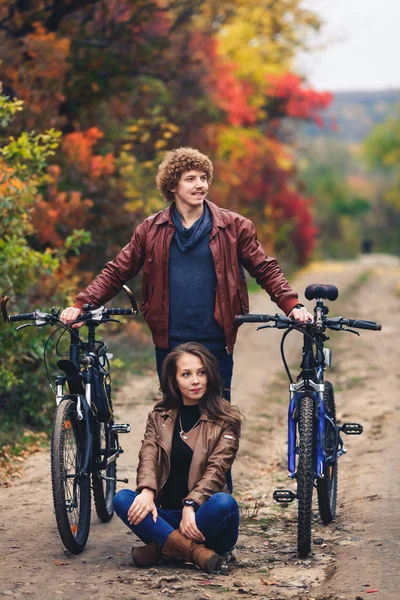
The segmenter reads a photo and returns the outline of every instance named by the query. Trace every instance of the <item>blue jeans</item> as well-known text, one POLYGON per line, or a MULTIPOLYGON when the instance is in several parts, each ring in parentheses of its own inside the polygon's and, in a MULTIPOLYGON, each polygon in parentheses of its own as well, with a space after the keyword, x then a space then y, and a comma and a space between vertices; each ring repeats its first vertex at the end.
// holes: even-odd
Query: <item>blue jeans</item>
MULTIPOLYGON (((239 525, 239 508, 237 502, 230 494, 220 492, 215 494, 198 509, 195 516, 197 526, 206 539, 205 544, 208 548, 215 550, 219 555, 231 550, 235 545, 238 537, 239 525)), ((114 499, 114 510, 124 523, 145 543, 156 542, 163 547, 169 535, 179 527, 182 515, 182 510, 170 510, 157 507, 158 515, 155 523, 150 512, 140 524, 134 526, 128 523, 127 513, 138 493, 131 490, 123 489, 117 493, 114 499)))
MULTIPOLYGON (((230 402, 231 400, 231 385, 234 361, 233 363, 233 354, 228 354, 225 349, 221 350, 212 350, 211 352, 218 360, 220 373, 223 385, 223 397, 230 402)), ((155 348, 156 356, 157 370, 160 382, 161 384, 162 366, 164 360, 172 349, 167 349, 155 348)))

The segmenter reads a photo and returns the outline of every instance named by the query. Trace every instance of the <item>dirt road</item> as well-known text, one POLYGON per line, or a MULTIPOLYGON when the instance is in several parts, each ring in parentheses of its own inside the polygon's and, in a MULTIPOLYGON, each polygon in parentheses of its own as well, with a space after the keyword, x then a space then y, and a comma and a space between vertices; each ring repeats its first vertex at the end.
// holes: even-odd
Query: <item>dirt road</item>
MULTIPOLYGON (((341 314, 378 320, 383 323, 383 332, 364 332, 360 338, 349 334, 333 334, 334 367, 327 377, 335 384, 339 420, 363 422, 365 435, 345 439, 348 454, 340 459, 338 520, 324 528, 315 513, 313 553, 306 561, 296 557, 296 505, 285 508, 272 504, 271 493, 277 487, 286 487, 286 431, 287 387, 279 354, 280 333, 269 330, 257 333, 254 325, 242 326, 235 355, 234 402, 240 405, 246 419, 240 451, 233 470, 235 494, 242 506, 242 525, 238 546, 239 562, 228 576, 205 576, 192 567, 173 568, 168 565, 141 571, 128 565, 130 548, 137 540, 117 518, 103 526, 94 515, 87 549, 78 557, 66 556, 59 539, 52 508, 48 452, 43 452, 27 460, 23 478, 17 480, 8 488, 0 488, 0 597, 55 599, 158 599, 164 597, 199 600, 230 599, 247 596, 261 599, 296 598, 306 600, 367 599, 396 600, 400 597, 399 554, 400 547, 399 468, 396 460, 400 455, 400 395, 397 387, 400 383, 400 317, 399 304, 400 260, 390 257, 369 256, 347 263, 316 264, 298 276, 294 286, 300 292, 311 282, 328 282, 338 285, 341 295, 331 309, 331 315, 341 314)), ((157 389, 156 376, 133 377, 118 395, 115 409, 120 421, 131 422, 133 433, 121 439, 126 452, 119 462, 119 471, 134 485, 138 450, 146 418, 157 389)), ((276 312, 276 306, 268 302, 263 292, 252 297, 252 311, 276 312)), ((288 341, 289 365, 298 365, 300 337, 293 333, 288 341)))

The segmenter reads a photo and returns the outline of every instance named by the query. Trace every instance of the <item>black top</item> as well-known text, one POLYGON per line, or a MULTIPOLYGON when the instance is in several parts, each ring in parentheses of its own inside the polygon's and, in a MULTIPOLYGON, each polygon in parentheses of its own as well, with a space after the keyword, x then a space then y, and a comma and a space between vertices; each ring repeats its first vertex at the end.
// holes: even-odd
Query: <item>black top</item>
MULTIPOLYGON (((182 509, 182 501, 188 494, 188 477, 193 454, 192 450, 179 434, 181 429, 178 412, 175 424, 172 443, 171 456, 171 467, 169 477, 162 490, 162 494, 160 504, 161 508, 176 510, 182 509)), ((182 405, 180 411, 183 429, 187 433, 196 423, 200 417, 200 411, 198 405, 189 406, 182 405)))

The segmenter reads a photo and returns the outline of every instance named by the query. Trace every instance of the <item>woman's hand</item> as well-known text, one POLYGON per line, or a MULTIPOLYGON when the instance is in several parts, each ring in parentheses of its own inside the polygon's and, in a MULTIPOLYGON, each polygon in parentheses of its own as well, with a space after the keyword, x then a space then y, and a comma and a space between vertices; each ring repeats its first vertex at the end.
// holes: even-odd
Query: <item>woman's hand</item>
POLYGON ((156 522, 158 514, 156 506, 154 502, 154 491, 147 488, 144 488, 136 497, 134 501, 128 511, 128 520, 131 525, 139 525, 150 512, 153 516, 153 521, 156 522))
MULTIPOLYGON (((77 320, 81 313, 80 309, 72 307, 66 307, 62 312, 60 316, 60 319, 63 323, 68 324, 77 320)), ((82 322, 76 323, 71 327, 73 328, 79 328, 86 324, 83 320, 82 322)))
POLYGON ((197 528, 194 509, 189 506, 184 506, 182 513, 182 518, 180 524, 179 530, 184 536, 197 542, 205 542, 205 538, 199 529, 197 528))

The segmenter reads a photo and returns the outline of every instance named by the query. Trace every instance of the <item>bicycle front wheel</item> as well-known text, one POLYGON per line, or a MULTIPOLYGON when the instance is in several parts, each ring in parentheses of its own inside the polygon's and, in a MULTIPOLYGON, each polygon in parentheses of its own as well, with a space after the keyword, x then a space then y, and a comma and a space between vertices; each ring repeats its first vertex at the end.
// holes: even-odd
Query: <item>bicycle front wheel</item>
POLYGON ((82 472, 85 453, 85 440, 84 421, 79 421, 76 409, 76 403, 70 400, 63 400, 57 407, 54 422, 51 447, 51 471, 54 506, 57 524, 61 539, 66 548, 74 554, 80 553, 86 545, 90 527, 91 500, 89 475, 83 475, 82 472))
POLYGON ((337 458, 334 454, 336 447, 336 412, 333 385, 329 382, 325 382, 324 395, 324 402, 326 414, 330 417, 334 425, 333 427, 331 422, 326 419, 325 428, 325 449, 326 463, 324 469, 324 475, 323 479, 318 479, 317 484, 319 511, 322 520, 325 525, 329 524, 334 520, 336 513, 336 506, 338 479, 338 465, 337 458))
POLYGON ((116 477, 117 469, 115 460, 108 464, 105 469, 101 470, 101 462, 105 459, 115 457, 118 447, 118 442, 116 434, 109 434, 110 425, 102 423, 96 423, 95 436, 95 453, 92 478, 93 493, 96 510, 97 515, 102 522, 106 522, 110 521, 114 514, 113 501, 116 491, 116 477), (104 480, 103 476, 108 478, 104 480))
POLYGON ((298 553, 300 557, 305 557, 309 554, 311 547, 312 498, 313 492, 314 470, 314 445, 315 437, 314 404, 312 398, 308 397, 301 398, 299 409, 299 420, 298 424, 299 432, 299 455, 297 473, 298 517, 298 553))

